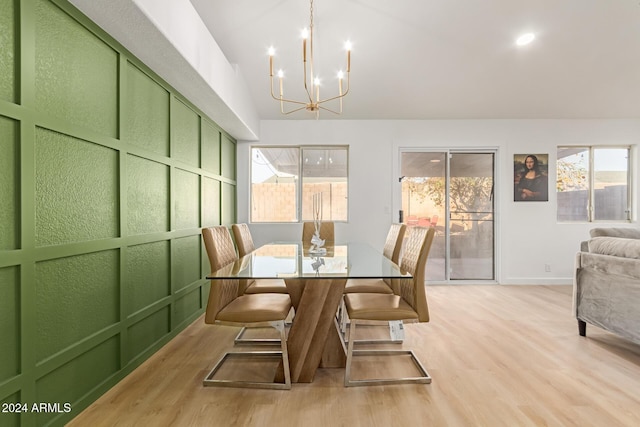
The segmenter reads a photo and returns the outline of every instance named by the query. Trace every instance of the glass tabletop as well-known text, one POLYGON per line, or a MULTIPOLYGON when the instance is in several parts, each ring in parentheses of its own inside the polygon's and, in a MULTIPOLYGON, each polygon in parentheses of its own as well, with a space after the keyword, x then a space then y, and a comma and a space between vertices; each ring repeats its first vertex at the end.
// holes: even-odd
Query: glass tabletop
POLYGON ((368 244, 360 243, 350 243, 330 245, 325 246, 326 253, 322 254, 309 253, 309 246, 298 242, 275 242, 263 246, 242 258, 208 275, 207 279, 251 279, 287 278, 296 279, 349 278, 410 278, 411 274, 401 271, 399 267, 380 252, 368 244))

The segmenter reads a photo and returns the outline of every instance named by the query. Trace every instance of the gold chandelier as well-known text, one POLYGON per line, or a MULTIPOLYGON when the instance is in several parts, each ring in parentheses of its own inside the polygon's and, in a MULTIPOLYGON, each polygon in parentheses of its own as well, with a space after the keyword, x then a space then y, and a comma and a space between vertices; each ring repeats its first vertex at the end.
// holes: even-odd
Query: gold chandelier
POLYGON ((341 69, 338 73, 338 95, 324 99, 320 99, 320 80, 314 73, 313 38, 313 0, 310 0, 310 24, 308 29, 305 28, 302 33, 303 41, 303 63, 304 87, 307 97, 305 101, 294 100, 285 98, 283 92, 283 79, 284 75, 283 70, 279 70, 277 74, 279 81, 279 96, 274 95, 274 76, 273 57, 276 50, 272 47, 269 48, 269 56, 271 97, 280 102, 281 113, 287 115, 302 110, 306 110, 315 114, 317 120, 320 110, 325 110, 337 114, 342 114, 342 99, 346 96, 349 91, 350 75, 350 58, 351 46, 350 42, 345 43, 345 47, 347 51, 346 84, 346 89, 343 93, 343 84, 344 74, 341 69), (337 111, 321 105, 331 101, 338 101, 340 107, 337 111), (285 111, 285 103, 294 104, 300 106, 289 111, 285 111), (309 42, 309 56, 307 59, 307 39, 309 42), (307 69, 307 62, 309 62, 309 66, 307 69))

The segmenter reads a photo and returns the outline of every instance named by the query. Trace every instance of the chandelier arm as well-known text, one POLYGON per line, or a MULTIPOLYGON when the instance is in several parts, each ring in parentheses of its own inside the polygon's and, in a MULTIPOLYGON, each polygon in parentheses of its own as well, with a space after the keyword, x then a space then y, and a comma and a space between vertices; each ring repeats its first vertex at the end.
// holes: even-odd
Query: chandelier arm
POLYGON ((337 115, 339 115, 343 112, 339 111, 335 111, 329 108, 321 106, 318 107, 318 108, 323 110, 328 111, 337 115))
POLYGON ((349 90, 349 78, 347 78, 347 88, 345 92, 343 94, 339 95, 333 97, 318 101, 317 103, 320 104, 330 101, 343 98, 344 97, 348 94, 349 90))
POLYGON ((273 99, 279 100, 279 98, 274 95, 273 86, 273 75, 271 75, 270 78, 270 89, 271 95, 273 99))
POLYGON ((302 105, 306 106, 307 104, 308 103, 299 101, 276 97, 275 99, 278 101, 295 104, 302 105))
POLYGON ((282 110, 281 109, 282 114, 286 115, 299 111, 303 110, 307 107, 300 107, 293 110, 286 112, 282 110))
POLYGON ((292 100, 277 96, 273 93, 273 77, 270 78, 271 82, 271 94, 272 98, 278 101, 284 102, 293 103, 306 106, 307 104, 308 103, 304 102, 292 100))
POLYGON ((318 101, 317 103, 320 104, 334 100, 339 99, 340 99, 346 96, 348 92, 348 89, 346 92, 341 95, 339 95, 329 98, 318 101))

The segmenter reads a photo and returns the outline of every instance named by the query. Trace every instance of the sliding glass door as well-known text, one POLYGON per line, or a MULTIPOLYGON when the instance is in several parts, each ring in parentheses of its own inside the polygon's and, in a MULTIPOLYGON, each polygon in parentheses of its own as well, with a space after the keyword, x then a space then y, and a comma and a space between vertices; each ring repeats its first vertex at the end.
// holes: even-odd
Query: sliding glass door
POLYGON ((495 152, 450 151, 402 151, 400 157, 401 186, 402 190, 402 220, 408 226, 436 226, 436 234, 427 265, 427 280, 433 282, 471 280, 495 280, 494 178, 495 170, 495 152))

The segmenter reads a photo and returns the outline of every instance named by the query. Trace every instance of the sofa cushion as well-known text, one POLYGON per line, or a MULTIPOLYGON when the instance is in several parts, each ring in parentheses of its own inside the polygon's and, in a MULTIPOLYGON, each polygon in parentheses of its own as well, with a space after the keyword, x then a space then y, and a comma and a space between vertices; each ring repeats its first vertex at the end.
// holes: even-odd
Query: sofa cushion
POLYGON ((595 237, 588 241, 589 252, 593 253, 627 258, 640 259, 640 240, 636 239, 612 237, 595 237))
POLYGON ((613 227, 608 227, 604 228, 595 228, 590 231, 590 237, 601 237, 605 236, 610 237, 617 237, 635 239, 640 239, 640 229, 633 228, 613 227))

